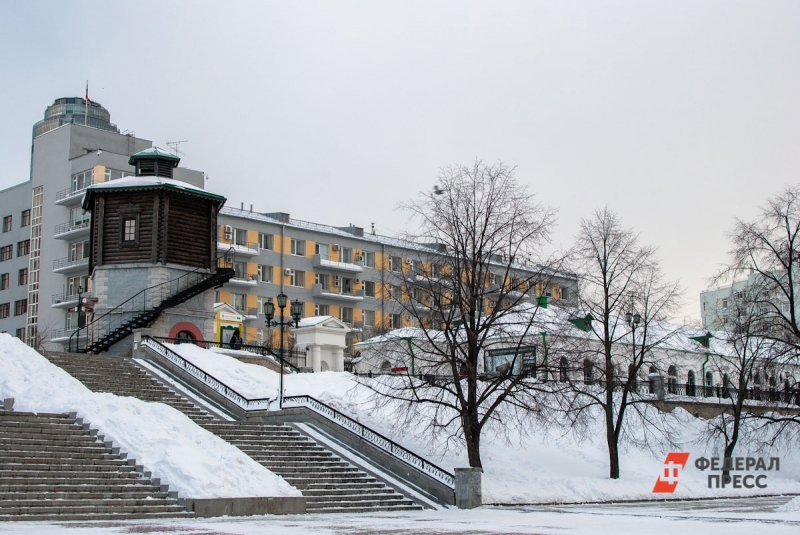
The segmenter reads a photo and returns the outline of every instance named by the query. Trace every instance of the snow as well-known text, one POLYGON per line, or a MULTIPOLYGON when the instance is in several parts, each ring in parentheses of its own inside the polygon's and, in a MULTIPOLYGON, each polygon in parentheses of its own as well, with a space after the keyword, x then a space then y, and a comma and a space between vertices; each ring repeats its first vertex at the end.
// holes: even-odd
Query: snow
POLYGON ((91 191, 126 188, 166 186, 205 196, 216 197, 221 197, 208 191, 185 182, 173 179, 151 176, 126 176, 115 180, 91 185, 86 189, 91 191))
POLYGON ((618 505, 502 508, 484 507, 472 510, 456 509, 394 513, 342 514, 333 515, 319 514, 230 518, 78 522, 5 522, 0 525, 0 533, 18 535, 99 535, 141 533, 183 533, 243 535, 365 534, 443 535, 454 534, 491 535, 496 534, 563 535, 685 535, 689 533, 737 535, 796 535, 800 513, 782 512, 775 499, 757 499, 714 502, 684 502, 676 504, 624 504, 618 505))
POLYGON ((176 409, 160 403, 148 403, 134 398, 91 392, 81 383, 16 338, 4 333, 0 337, 0 398, 15 397, 14 409, 19 411, 57 413, 76 412, 131 457, 185 498, 258 497, 301 496, 299 491, 233 446, 197 425, 176 409))
MULTIPOLYGON (((680 408, 669 415, 660 414, 654 407, 646 406, 646 416, 655 421, 665 419, 668 437, 676 446, 654 444, 652 449, 623 440, 621 455, 621 480, 608 479, 608 457, 602 416, 596 412, 581 440, 558 426, 546 428, 532 420, 505 433, 499 428, 489 426, 482 435, 481 450, 484 469, 483 482, 483 503, 515 504, 534 503, 573 503, 618 500, 657 500, 666 497, 652 492, 656 479, 663 469, 666 455, 670 450, 690 452, 689 462, 680 476, 678 488, 672 498, 691 498, 783 493, 800 493, 800 453, 796 448, 788 451, 748 452, 743 445, 735 452, 736 456, 780 456, 780 471, 766 471, 768 489, 727 489, 708 488, 708 472, 695 468, 694 461, 700 457, 721 456, 720 451, 700 440, 706 424, 680 408)), ((393 401, 379 407, 373 400, 373 392, 364 385, 377 380, 339 372, 284 375, 285 395, 310 395, 350 416, 449 471, 469 465, 465 451, 442 436, 432 436, 423 430, 419 421, 410 425, 402 424, 398 415, 402 409, 393 401)), ((275 398, 278 392, 279 373, 187 344, 172 347, 189 361, 248 398, 275 398)), ((634 438, 643 443, 647 436, 634 433, 634 438)))

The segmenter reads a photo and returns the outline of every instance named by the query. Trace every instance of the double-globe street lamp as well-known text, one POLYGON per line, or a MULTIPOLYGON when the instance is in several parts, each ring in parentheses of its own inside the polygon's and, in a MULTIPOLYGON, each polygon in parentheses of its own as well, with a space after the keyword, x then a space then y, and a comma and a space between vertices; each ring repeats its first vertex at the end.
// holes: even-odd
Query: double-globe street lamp
POLYGON ((285 343, 284 336, 284 328, 287 326, 298 328, 303 306, 298 300, 294 300, 290 305, 291 321, 286 321, 284 314, 284 310, 287 304, 288 297, 282 291, 277 297, 277 305, 280 310, 280 320, 274 320, 275 306, 272 298, 268 299, 264 306, 264 311, 266 319, 266 325, 268 328, 280 326, 280 350, 279 354, 280 364, 279 408, 282 409, 283 395, 284 354, 285 343))
POLYGON ((631 369, 636 370, 636 354, 635 333, 636 329, 641 322, 641 316, 639 313, 635 313, 631 311, 625 314, 625 320, 631 329, 632 343, 632 361, 629 370, 631 369))

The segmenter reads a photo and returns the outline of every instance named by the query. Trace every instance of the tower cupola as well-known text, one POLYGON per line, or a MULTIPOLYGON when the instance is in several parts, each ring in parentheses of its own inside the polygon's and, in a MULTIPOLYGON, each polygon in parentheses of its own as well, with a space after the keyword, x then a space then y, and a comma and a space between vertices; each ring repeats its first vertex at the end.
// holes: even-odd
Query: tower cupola
POLYGON ((132 155, 129 159, 129 165, 135 166, 135 176, 154 176, 164 178, 173 178, 173 171, 179 164, 180 158, 158 147, 154 146, 132 155))

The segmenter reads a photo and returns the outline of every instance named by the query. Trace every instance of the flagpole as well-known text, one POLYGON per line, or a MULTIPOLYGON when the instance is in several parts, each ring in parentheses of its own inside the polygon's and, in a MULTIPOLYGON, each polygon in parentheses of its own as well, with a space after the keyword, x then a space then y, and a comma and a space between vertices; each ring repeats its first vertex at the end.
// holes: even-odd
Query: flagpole
POLYGON ((86 80, 86 84, 85 103, 85 109, 84 126, 88 126, 88 108, 89 104, 88 95, 88 80, 86 80))

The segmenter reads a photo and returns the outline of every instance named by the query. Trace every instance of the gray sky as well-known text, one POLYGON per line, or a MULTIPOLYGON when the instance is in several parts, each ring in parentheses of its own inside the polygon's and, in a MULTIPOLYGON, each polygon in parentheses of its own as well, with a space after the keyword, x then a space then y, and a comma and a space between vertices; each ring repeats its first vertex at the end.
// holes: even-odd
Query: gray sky
POLYGON ((82 95, 88 78, 90 98, 106 106, 117 126, 164 147, 167 140, 186 140, 182 165, 209 173, 208 188, 228 196, 230 206, 253 203, 256 211, 286 211, 296 218, 336 225, 354 224, 392 235, 406 228, 406 216, 395 209, 397 203, 433 186, 440 166, 482 160, 517 165, 517 177, 560 213, 554 241, 568 246, 581 218, 607 204, 640 233, 643 242, 658 245, 666 272, 686 287, 683 315, 699 318, 699 293, 725 257, 734 216, 753 218, 758 205, 800 176, 800 1, 543 2, 165 2, 0 1, 0 65, 3 72, 0 189, 28 179, 31 128, 56 97, 82 95))

